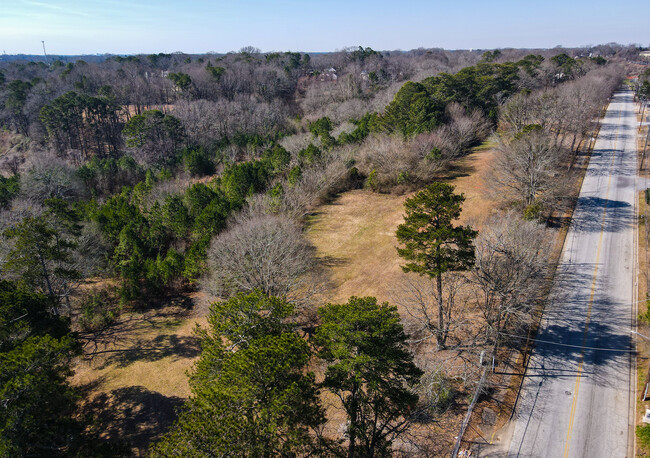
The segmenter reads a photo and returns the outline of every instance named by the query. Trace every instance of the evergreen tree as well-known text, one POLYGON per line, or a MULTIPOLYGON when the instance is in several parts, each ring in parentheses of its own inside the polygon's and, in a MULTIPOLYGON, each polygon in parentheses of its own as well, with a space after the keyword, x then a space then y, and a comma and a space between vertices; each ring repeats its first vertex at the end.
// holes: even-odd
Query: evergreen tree
POLYGON ((67 321, 50 313, 53 298, 26 290, 6 281, 0 281, 0 456, 62 456, 69 452, 80 432, 79 423, 73 419, 77 394, 68 382, 71 360, 80 350, 76 340, 70 336, 67 321))
POLYGON ((17 276, 19 282, 27 287, 35 289, 53 298, 53 312, 58 314, 57 301, 62 300, 67 302, 73 287, 80 279, 81 275, 75 257, 75 252, 81 232, 78 216, 63 199, 49 199, 44 202, 47 208, 43 215, 35 217, 26 217, 15 226, 5 231, 5 235, 13 241, 5 269, 17 276))
POLYGON ((448 335, 449 323, 445 318, 442 287, 443 273, 466 270, 473 265, 475 256, 473 242, 478 232, 467 226, 454 226, 452 222, 460 217, 462 203, 466 200, 462 194, 455 194, 453 186, 439 182, 431 185, 405 201, 405 222, 398 227, 396 235, 399 242, 403 244, 403 248, 397 249, 399 255, 409 262, 401 268, 406 272, 414 272, 428 276, 436 281, 438 308, 438 327, 436 335, 439 348, 444 348, 448 335))
POLYGON ((348 457, 372 457, 389 455, 392 441, 406 430, 409 424, 409 412, 417 403, 418 397, 410 388, 418 382, 422 374, 413 361, 413 357, 406 347, 407 336, 404 331, 396 308, 385 303, 379 305, 374 297, 352 298, 345 304, 329 304, 319 309, 319 315, 322 323, 317 329, 314 342, 319 349, 319 356, 328 363, 323 386, 340 398, 347 416, 348 457))
POLYGON ((186 404, 173 428, 155 447, 153 456, 245 456, 256 457, 305 455, 312 449, 314 440, 309 431, 324 422, 324 413, 318 402, 318 393, 313 374, 306 371, 310 358, 310 350, 306 341, 295 332, 294 327, 288 319, 293 314, 293 307, 284 300, 254 293, 249 295, 238 295, 225 302, 212 304, 209 318, 209 328, 200 332, 203 351, 190 380, 193 395, 186 404))

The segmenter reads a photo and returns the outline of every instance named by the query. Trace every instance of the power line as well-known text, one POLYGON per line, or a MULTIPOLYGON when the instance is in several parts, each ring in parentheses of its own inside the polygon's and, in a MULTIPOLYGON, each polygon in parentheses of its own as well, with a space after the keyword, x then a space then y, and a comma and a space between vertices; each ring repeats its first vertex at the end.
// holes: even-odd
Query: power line
POLYGON ((635 351, 630 349, 620 349, 601 347, 595 347, 579 345, 575 345, 534 338, 529 338, 525 336, 520 336, 512 334, 501 333, 501 335, 518 338, 524 340, 529 339, 530 341, 550 344, 558 346, 568 347, 589 350, 606 351, 626 353, 635 353, 635 351))

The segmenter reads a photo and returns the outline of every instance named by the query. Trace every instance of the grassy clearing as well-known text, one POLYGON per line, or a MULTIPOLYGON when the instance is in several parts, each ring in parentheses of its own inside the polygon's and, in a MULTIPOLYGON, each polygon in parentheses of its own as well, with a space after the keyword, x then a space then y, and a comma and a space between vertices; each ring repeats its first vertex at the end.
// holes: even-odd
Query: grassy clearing
POLYGON ((193 331, 197 324, 204 324, 207 298, 195 294, 190 298, 197 306, 192 310, 173 303, 146 313, 131 312, 123 314, 116 323, 86 343, 84 357, 78 362, 73 380, 84 392, 83 414, 94 418, 93 429, 99 433, 100 437, 110 442, 128 444, 134 457, 144 455, 150 442, 155 439, 170 426, 175 418, 175 411, 190 394, 187 372, 192 366, 199 354, 199 343, 193 331))
POLYGON ((187 396, 190 392, 184 372, 198 354, 198 342, 193 333, 195 324, 204 320, 184 317, 183 312, 170 308, 158 311, 154 314, 125 314, 111 330, 110 341, 101 342, 95 350, 94 343, 90 343, 88 352, 77 368, 75 382, 82 385, 99 383, 102 389, 107 390, 122 388, 127 386, 140 385, 164 395, 187 396))
MULTIPOLYGON (((368 190, 355 190, 344 193, 333 202, 322 207, 310 218, 308 236, 316 248, 318 256, 323 260, 329 271, 331 283, 324 293, 325 301, 344 302, 351 296, 375 296, 381 301, 389 301, 395 287, 405 275, 400 268, 401 261, 397 254, 395 233, 397 226, 403 222, 403 204, 408 195, 377 194, 368 190)), ((455 191, 464 193, 466 198, 461 217, 462 224, 469 223, 480 230, 481 222, 495 209, 495 202, 488 197, 489 193, 484 178, 494 154, 493 150, 484 147, 477 150, 460 162, 445 181, 457 187, 455 191)))
MULTIPOLYGON (((405 275, 400 268, 401 261, 396 252, 395 230, 403 220, 403 202, 408 197, 373 193, 367 190, 357 190, 345 193, 333 202, 320 208, 310 221, 308 234, 320 257, 326 261, 331 278, 331 284, 324 295, 326 300, 342 302, 352 295, 372 295, 383 301, 391 301, 391 296, 405 275)), ((483 145, 463 160, 444 181, 456 186, 456 191, 464 193, 466 198, 461 217, 461 224, 470 224, 480 231, 483 223, 488 216, 497 209, 498 204, 490 187, 488 170, 496 152, 488 145, 483 145)), ((499 387, 481 400, 475 410, 466 438, 469 443, 476 441, 484 443, 498 440, 499 430, 507 422, 516 398, 521 378, 511 375, 522 371, 522 361, 518 359, 505 375, 494 374, 490 378, 493 386, 499 387)), ((435 450, 446 454, 450 449, 467 406, 463 394, 437 425, 423 425, 415 429, 415 433, 439 438, 435 450)), ((571 217, 570 212, 553 217, 558 221, 553 232, 555 241, 552 259, 559 259, 566 231, 565 223, 571 217)), ((582 154, 573 168, 575 180, 570 192, 577 195, 580 189, 581 181, 588 164, 588 154, 582 154)))

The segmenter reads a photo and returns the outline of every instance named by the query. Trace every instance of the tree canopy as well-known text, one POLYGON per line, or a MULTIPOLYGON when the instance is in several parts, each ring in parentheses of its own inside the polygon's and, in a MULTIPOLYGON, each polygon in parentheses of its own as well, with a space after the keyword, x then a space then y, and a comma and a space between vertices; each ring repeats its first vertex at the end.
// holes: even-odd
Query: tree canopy
POLYGON ((51 314, 53 298, 27 291, 7 281, 0 281, 0 398, 2 402, 0 410, 0 456, 64 456, 80 433, 79 424, 72 417, 74 412, 77 395, 75 390, 69 385, 68 378, 71 374, 70 365, 71 359, 78 354, 79 348, 77 341, 68 334, 67 320, 51 314))
POLYGON ((430 131, 445 122, 445 107, 451 103, 458 103, 467 110, 479 109, 491 121, 496 123, 499 103, 516 92, 520 68, 532 72, 543 62, 534 56, 528 56, 520 61, 500 64, 485 61, 473 66, 466 67, 454 74, 444 73, 424 79, 419 83, 409 81, 402 86, 379 120, 380 128, 388 132, 398 132, 406 137, 430 131))
POLYGON ((318 355, 328 363, 323 386, 338 396, 348 417, 348 423, 346 428, 348 443, 348 457, 372 457, 389 455, 392 441, 404 432, 410 421, 409 411, 415 407, 418 397, 411 389, 418 381, 422 373, 413 362, 413 357, 406 347, 407 336, 404 332, 397 309, 387 303, 378 304, 374 297, 352 298, 346 304, 328 304, 318 310, 321 324, 317 329, 314 341, 319 351, 318 355))
POLYGON ((288 456, 304 455, 314 448, 314 438, 309 431, 324 422, 324 413, 320 405, 314 375, 306 370, 311 354, 307 342, 294 332, 292 325, 285 320, 293 313, 293 307, 285 301, 258 293, 238 295, 225 302, 213 304, 209 317, 209 328, 201 331, 203 353, 191 377, 192 397, 184 407, 177 423, 154 449, 153 456, 288 456))

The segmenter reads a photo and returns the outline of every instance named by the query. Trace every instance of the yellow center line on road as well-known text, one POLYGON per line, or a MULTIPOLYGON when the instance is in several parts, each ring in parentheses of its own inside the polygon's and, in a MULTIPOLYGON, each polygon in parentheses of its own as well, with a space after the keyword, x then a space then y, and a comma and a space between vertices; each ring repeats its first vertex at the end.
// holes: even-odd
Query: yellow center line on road
MULTIPOLYGON (((594 271, 592 278, 591 289, 585 326, 583 333, 582 346, 585 347, 595 293, 599 261, 604 233, 605 221, 607 210, 607 200, 609 193, 612 177, 610 172, 607 185, 601 227, 597 249, 594 271)), ((581 351, 574 390, 569 422, 564 451, 564 458, 568 458, 572 431, 576 410, 579 391, 581 375, 583 369, 584 357, 584 348, 581 351)), ((612 158, 610 166, 613 165, 616 155, 616 148, 618 139, 621 115, 622 111, 619 111, 618 121, 612 153, 612 158)))

